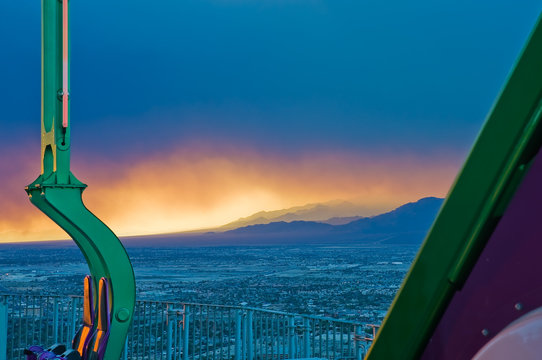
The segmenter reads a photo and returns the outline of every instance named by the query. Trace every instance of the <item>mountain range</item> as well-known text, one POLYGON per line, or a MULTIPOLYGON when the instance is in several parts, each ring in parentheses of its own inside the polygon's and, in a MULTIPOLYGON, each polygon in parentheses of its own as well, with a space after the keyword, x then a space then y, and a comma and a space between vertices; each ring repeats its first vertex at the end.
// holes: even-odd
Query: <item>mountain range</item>
POLYGON ((285 221, 299 217, 303 214, 318 214, 321 218, 326 211, 321 208, 330 204, 320 207, 312 205, 270 212, 261 212, 205 233, 185 233, 128 238, 123 242, 128 246, 134 246, 152 243, 152 245, 169 246, 214 246, 237 245, 241 246, 260 245, 315 244, 404 244, 419 245, 425 236, 443 203, 443 199, 434 197, 427 197, 414 202, 405 204, 391 211, 371 217, 355 216, 342 217, 336 215, 320 221, 301 220, 285 221), (235 228, 235 224, 249 224, 244 226, 235 228), (258 221, 262 223, 253 223, 258 221))
POLYGON ((235 229, 246 226, 260 224, 266 224, 274 222, 313 221, 328 223, 334 225, 344 224, 361 218, 370 214, 374 214, 375 210, 363 205, 359 205, 345 201, 336 200, 324 203, 318 203, 310 204, 272 211, 261 211, 246 217, 244 217, 214 229, 214 231, 225 231, 235 229))

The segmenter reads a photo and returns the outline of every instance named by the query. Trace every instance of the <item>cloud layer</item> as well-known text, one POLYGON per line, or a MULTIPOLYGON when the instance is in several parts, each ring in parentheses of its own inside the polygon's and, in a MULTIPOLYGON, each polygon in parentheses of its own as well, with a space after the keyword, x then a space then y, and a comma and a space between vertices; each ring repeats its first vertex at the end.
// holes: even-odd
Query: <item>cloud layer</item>
MULTIPOLYGON (((123 160, 91 157, 74 162, 73 172, 81 180, 89 185, 83 196, 86 205, 119 235, 139 235, 202 229, 221 225, 261 210, 274 210, 298 205, 341 199, 365 205, 375 213, 426 196, 445 196, 458 169, 459 161, 441 156, 423 158, 400 154, 385 154, 369 157, 343 152, 310 152, 289 156, 282 154, 259 153, 249 148, 218 146, 200 146, 196 144, 172 149, 166 153, 143 156, 123 160)), ((28 202, 22 187, 36 178, 39 161, 31 152, 0 159, 1 179, 5 186, 1 193, 2 205, 0 212, 0 242, 60 239, 67 237, 61 230, 28 202)))

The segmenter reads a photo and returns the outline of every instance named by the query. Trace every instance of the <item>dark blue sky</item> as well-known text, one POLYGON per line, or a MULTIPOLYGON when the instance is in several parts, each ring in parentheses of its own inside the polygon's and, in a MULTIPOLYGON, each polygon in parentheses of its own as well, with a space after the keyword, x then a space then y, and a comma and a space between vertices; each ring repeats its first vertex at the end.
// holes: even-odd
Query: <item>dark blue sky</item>
MULTIPOLYGON (((339 199, 356 201, 376 213, 425 196, 444 196, 459 168, 542 9, 542 1, 475 1, 221 0, 103 1, 71 0, 71 90, 72 162, 75 175, 90 185, 84 201, 120 235, 158 233, 217 226, 256 212, 339 199)), ((40 114, 40 0, 0 1, 0 109, 0 202, 0 242, 61 238, 66 235, 29 205, 23 188, 39 174, 40 114)))
MULTIPOLYGON (((347 150, 356 152, 405 151, 422 154, 429 150, 455 152, 462 157, 471 144, 542 8, 539 1, 478 1, 366 1, 252 0, 126 1, 101 2, 73 0, 71 13, 72 59, 71 96, 74 145, 86 149, 97 143, 121 155, 141 151, 149 146, 158 151, 186 141, 239 144, 271 152, 309 151, 314 148, 347 150)), ((11 131, 6 143, 12 144, 39 133, 40 36, 40 4, 35 0, 3 2, 0 6, 3 55, 0 59, 2 74, 2 125, 11 131)))

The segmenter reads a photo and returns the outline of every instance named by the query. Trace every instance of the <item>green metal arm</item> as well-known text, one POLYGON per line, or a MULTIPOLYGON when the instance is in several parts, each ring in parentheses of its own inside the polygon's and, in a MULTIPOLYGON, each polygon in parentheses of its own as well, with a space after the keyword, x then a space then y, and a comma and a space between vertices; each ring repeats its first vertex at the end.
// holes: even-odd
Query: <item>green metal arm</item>
POLYGON ((542 15, 538 21, 516 65, 489 116, 452 188, 388 312, 366 359, 370 360, 391 359, 416 359, 420 357, 454 294, 461 289, 489 238, 526 172, 542 141, 542 15))
POLYGON ((40 176, 32 183, 26 187, 31 202, 69 234, 84 254, 97 289, 98 281, 102 276, 109 280, 111 292, 111 321, 110 334, 103 360, 116 360, 120 358, 132 319, 135 302, 135 278, 129 258, 123 246, 114 233, 85 207, 82 201, 82 193, 87 186, 77 180, 70 170, 70 130, 67 85, 67 27, 67 5, 57 0, 42 0, 42 92, 41 147, 42 169, 40 176))

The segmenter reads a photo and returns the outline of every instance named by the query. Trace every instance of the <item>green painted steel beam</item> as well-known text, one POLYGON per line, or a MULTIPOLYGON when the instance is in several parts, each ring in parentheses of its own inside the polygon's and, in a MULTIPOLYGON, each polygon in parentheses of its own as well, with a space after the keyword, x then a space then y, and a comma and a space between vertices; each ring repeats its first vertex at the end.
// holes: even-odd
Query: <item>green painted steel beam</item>
MULTIPOLYGON (((35 181, 26 187, 31 202, 56 223, 72 238, 84 255, 97 288, 99 278, 104 277, 109 280, 111 292, 111 331, 103 360, 118 360, 123 349, 127 333, 131 324, 135 303, 135 279, 131 263, 123 246, 114 233, 85 207, 82 200, 82 193, 87 187, 70 172, 70 138, 69 105, 66 120, 63 111, 63 51, 64 47, 63 4, 60 0, 42 0, 42 87, 41 120, 41 173, 35 181)), ((63 259, 56 259, 61 263, 63 259)))
POLYGON ((421 356, 427 343, 455 292, 460 289, 468 276, 521 180, 532 159, 540 147, 542 140, 541 122, 542 68, 542 25, 539 19, 514 69, 508 79, 452 188, 447 197, 383 323, 367 356, 368 360, 389 359, 415 359, 421 356))

